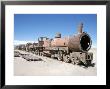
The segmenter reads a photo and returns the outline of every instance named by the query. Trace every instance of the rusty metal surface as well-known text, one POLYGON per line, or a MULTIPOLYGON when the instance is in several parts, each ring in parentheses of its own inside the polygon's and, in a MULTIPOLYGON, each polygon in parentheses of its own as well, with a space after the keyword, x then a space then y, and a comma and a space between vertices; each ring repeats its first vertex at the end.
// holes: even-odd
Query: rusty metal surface
MULTIPOLYGON (((91 47, 91 40, 90 36, 86 33, 83 32, 83 33, 78 34, 71 36, 63 38, 54 38, 51 42, 51 47, 68 47, 71 49, 69 50, 76 51, 80 51, 87 52, 91 47), (87 36, 90 40, 90 43, 89 45, 85 50, 82 45, 84 44, 82 43, 81 42, 83 36, 87 36)), ((48 42, 44 41, 45 47, 49 46, 47 47, 49 47, 50 42, 48 42)), ((86 41, 87 41, 85 37, 85 41, 84 43, 87 44, 89 43, 87 42, 86 41)))
POLYGON ((20 48, 23 49, 29 50, 30 49, 37 47, 68 47, 71 51, 82 52, 87 52, 91 47, 92 42, 90 37, 87 33, 83 32, 83 23, 80 23, 78 27, 78 31, 77 29, 78 33, 75 35, 70 36, 62 38, 61 37, 61 33, 56 33, 55 38, 54 39, 50 39, 46 37, 39 37, 38 39, 38 43, 27 43, 26 46, 24 46, 20 45, 20 48))
POLYGON ((83 23, 80 23, 78 27, 78 34, 81 34, 83 31, 83 23))
POLYGON ((62 46, 67 46, 65 44, 65 40, 61 38, 54 38, 51 42, 51 46, 53 47, 57 46, 55 47, 62 46))
MULTIPOLYGON (((50 57, 57 58, 57 60, 62 61, 69 63, 70 62, 74 64, 78 64, 82 62, 86 65, 90 63, 93 58, 93 53, 88 52, 91 47, 92 43, 91 39, 89 35, 87 33, 83 32, 83 23, 79 23, 81 24, 78 26, 77 34, 75 35, 65 37, 61 38, 61 33, 56 33, 55 37, 54 39, 50 39, 46 37, 39 37, 38 39, 38 43, 28 43, 24 45, 20 45, 15 48, 18 49, 25 51, 31 52, 36 54, 37 55, 50 57)), ((30 56, 26 56, 23 58, 27 59, 36 60, 38 60, 33 57, 33 58, 30 56)), ((19 56, 16 52, 15 55, 15 56, 19 56)))
MULTIPOLYGON (((89 38, 89 35, 85 33, 81 33, 83 34, 79 34, 75 36, 71 36, 69 39, 68 46, 69 48, 75 51, 81 51, 85 52, 89 50, 91 47, 91 43, 89 45, 87 48, 87 49, 84 50, 81 45, 82 45, 81 42, 82 37, 84 36, 88 36, 89 38), (89 49, 88 50, 88 48, 89 48, 89 49)), ((90 42, 91 42, 91 38, 90 37, 90 42)), ((85 43, 88 44, 88 43, 89 42, 85 43)), ((86 40, 85 39, 85 41, 86 41, 86 40)))

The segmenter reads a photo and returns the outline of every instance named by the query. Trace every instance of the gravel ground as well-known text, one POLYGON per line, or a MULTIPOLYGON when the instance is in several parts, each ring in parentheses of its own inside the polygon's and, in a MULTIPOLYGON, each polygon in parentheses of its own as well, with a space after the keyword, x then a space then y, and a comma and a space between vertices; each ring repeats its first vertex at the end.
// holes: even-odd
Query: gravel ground
POLYGON ((25 54, 29 54, 37 57, 43 59, 42 61, 28 61, 21 57, 14 57, 14 75, 17 76, 96 76, 97 74, 97 70, 96 65, 97 67, 96 60, 96 51, 98 51, 94 48, 95 49, 91 49, 90 52, 93 52, 94 58, 93 63, 95 63, 95 66, 93 67, 84 68, 83 66, 76 65, 70 64, 72 63, 67 63, 63 62, 53 59, 49 58, 36 55, 35 55, 31 53, 20 51, 20 53, 25 54))

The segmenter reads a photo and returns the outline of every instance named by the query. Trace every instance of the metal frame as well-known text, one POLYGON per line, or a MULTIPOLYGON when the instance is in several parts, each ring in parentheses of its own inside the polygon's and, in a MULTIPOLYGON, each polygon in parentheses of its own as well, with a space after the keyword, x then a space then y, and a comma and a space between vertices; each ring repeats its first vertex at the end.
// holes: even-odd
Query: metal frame
MULTIPOLYGON (((2 1, 1 4, 1 14, 2 12, 1 17, 1 88, 16 89, 33 89, 40 88, 38 89, 45 88, 49 89, 54 88, 58 88, 59 86, 59 88, 62 86, 52 85, 5 85, 5 6, 8 5, 106 5, 106 28, 107 26, 106 31, 106 35, 107 33, 106 38, 106 62, 107 60, 106 65, 107 63, 106 69, 107 73, 106 71, 107 77, 106 79, 107 83, 106 81, 107 86, 110 84, 109 75, 110 75, 110 71, 108 66, 110 65, 109 55, 110 47, 109 49, 110 42, 109 37, 110 39, 110 33, 109 35, 110 31, 110 2, 108 1, 2 1)), ((72 88, 75 87, 73 88, 79 87, 83 87, 78 85, 76 86, 77 85, 73 86, 72 87, 72 88)), ((71 86, 63 86, 66 88, 70 88, 71 86)), ((90 86, 91 88, 94 86, 90 86)), ((85 87, 87 86, 82 86, 85 87)), ((106 87, 106 86, 102 86, 105 87, 106 87)))

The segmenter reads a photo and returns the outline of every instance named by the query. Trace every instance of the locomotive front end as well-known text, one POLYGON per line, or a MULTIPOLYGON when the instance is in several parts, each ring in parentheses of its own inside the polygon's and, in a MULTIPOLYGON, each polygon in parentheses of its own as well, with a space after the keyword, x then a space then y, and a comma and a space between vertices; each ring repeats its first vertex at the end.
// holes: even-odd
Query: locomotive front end
POLYGON ((78 34, 74 35, 69 37, 68 44, 68 48, 69 46, 70 50, 77 52, 86 52, 90 50, 92 43, 92 41, 90 37, 86 32, 82 32, 83 24, 81 23, 78 28, 78 34))
POLYGON ((82 32, 83 25, 82 22, 79 26, 78 30, 78 34, 74 35, 75 36, 70 36, 68 42, 68 46, 71 53, 70 54, 70 58, 73 63, 78 64, 79 62, 83 62, 85 64, 90 64, 93 59, 93 53, 91 52, 87 52, 91 49, 92 41, 89 35, 90 34, 85 33, 87 32, 82 32))
POLYGON ((86 52, 90 50, 92 43, 92 41, 90 37, 87 33, 83 33, 80 37, 79 44, 80 50, 84 52, 86 52))

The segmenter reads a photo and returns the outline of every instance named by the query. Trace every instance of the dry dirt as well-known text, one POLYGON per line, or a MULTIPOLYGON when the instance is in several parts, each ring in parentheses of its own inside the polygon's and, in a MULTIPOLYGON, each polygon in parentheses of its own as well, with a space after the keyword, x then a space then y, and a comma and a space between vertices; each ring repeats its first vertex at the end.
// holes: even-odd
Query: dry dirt
MULTIPOLYGON (((96 57, 97 59, 96 55, 96 51, 98 51, 94 48, 90 50, 91 53, 92 51, 94 56, 93 59, 94 57, 93 62, 94 64, 95 62, 95 66, 93 67, 84 68, 84 66, 74 65, 70 63, 67 63, 53 59, 45 57, 35 55, 38 57, 44 60, 42 61, 30 61, 30 62, 26 60, 21 57, 14 57, 14 75, 17 76, 58 76, 56 75, 61 76, 96 76, 97 74, 97 69, 96 65, 97 67, 96 57)), ((29 53, 33 55, 35 54, 29 53)))

